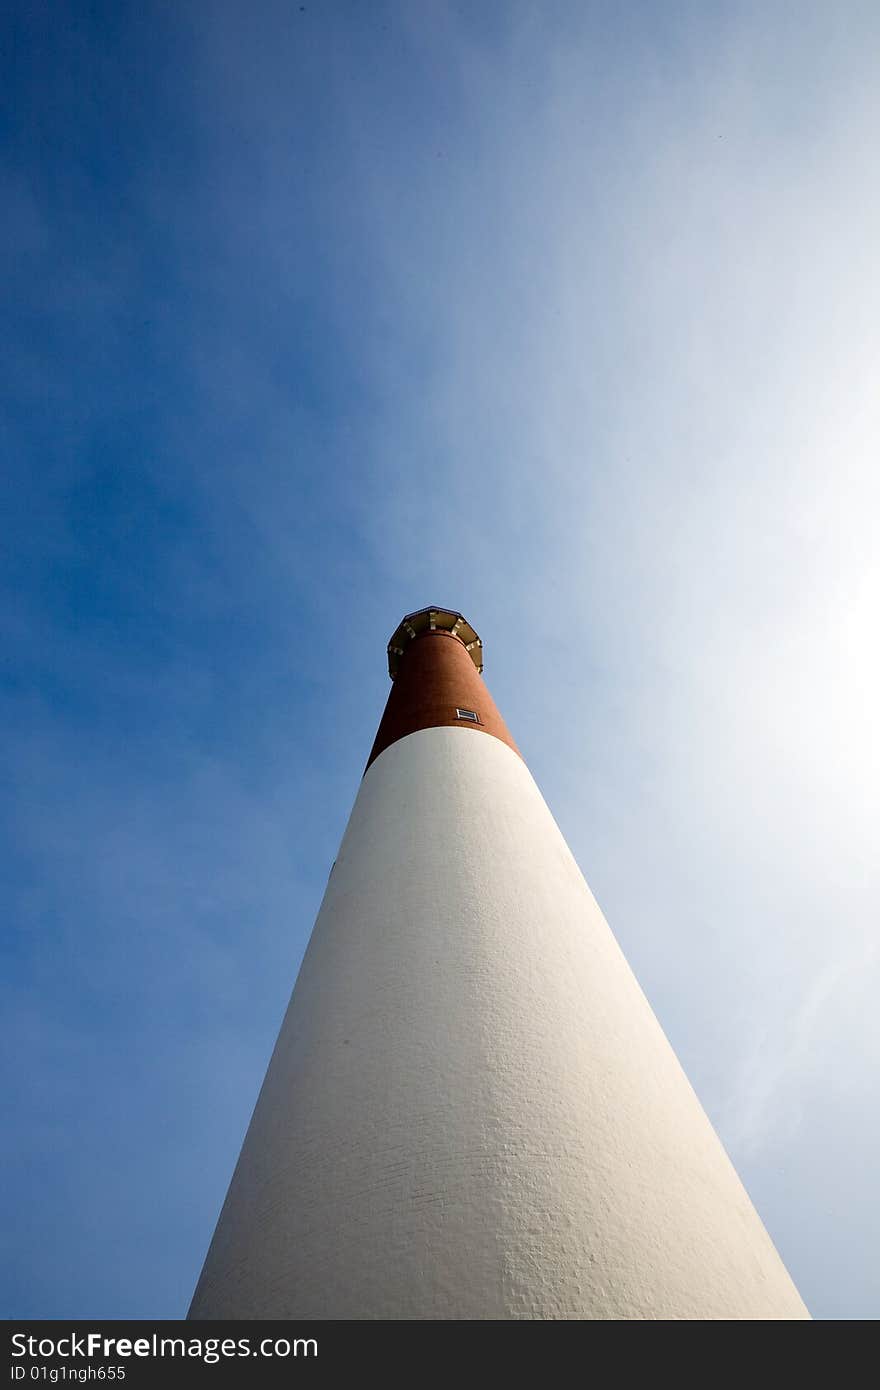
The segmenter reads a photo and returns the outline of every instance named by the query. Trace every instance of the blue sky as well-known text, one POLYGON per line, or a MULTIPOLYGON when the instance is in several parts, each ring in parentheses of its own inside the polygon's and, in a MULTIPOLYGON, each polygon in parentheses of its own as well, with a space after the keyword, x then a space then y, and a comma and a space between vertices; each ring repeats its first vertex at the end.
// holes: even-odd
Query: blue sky
POLYGON ((613 928, 814 1315, 859 1318, 880 1314, 878 1076, 880 691, 878 172, 880 17, 873 3, 613 4, 45 4, 13 3, 4 60, 0 239, 5 295, 2 444, 3 1012, 10 1033, 2 1302, 7 1317, 179 1317, 186 1309, 387 693, 383 646, 402 613, 433 601, 463 610, 485 640, 487 681, 613 928))

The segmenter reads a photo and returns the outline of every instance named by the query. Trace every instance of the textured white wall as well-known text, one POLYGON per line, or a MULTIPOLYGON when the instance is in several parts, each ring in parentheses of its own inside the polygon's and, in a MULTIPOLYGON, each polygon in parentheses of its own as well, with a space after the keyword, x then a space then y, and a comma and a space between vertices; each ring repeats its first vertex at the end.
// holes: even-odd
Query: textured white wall
POLYGON ((478 730, 437 728, 416 732, 385 750, 362 783, 189 1314, 211 1318, 803 1318, 806 1310, 618 947, 526 766, 506 745, 478 730))

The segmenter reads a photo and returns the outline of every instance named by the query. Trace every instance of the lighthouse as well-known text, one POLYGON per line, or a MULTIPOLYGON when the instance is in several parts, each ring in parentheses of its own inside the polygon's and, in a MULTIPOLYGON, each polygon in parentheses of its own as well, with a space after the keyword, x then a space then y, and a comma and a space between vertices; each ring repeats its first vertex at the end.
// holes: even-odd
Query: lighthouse
POLYGON ((810 1316, 588 887, 484 682, 482 641, 462 614, 436 606, 405 616, 387 645, 391 691, 190 1308, 191 1319, 799 1319, 810 1316))

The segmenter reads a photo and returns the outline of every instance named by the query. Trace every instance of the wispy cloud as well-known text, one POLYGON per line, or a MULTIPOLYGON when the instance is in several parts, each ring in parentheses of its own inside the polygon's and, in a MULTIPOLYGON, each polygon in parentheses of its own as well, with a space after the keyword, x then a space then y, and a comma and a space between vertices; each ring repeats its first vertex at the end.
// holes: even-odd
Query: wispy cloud
POLYGON ((880 1065, 880 1027, 867 1016, 867 1027, 853 1039, 851 1026, 841 1028, 841 1022, 857 1003, 860 1015, 867 981, 876 973, 879 945, 873 938, 863 942, 862 949, 843 958, 837 957, 813 978, 791 1014, 775 1020, 765 1014, 760 1022, 760 1036, 751 1036, 751 1050, 745 1053, 721 1122, 734 1148, 752 1158, 760 1157, 762 1151, 790 1146, 795 1150, 804 1131, 804 1109, 817 1100, 816 1093, 824 1084, 845 1095, 848 1091, 860 1094, 865 1075, 880 1065))

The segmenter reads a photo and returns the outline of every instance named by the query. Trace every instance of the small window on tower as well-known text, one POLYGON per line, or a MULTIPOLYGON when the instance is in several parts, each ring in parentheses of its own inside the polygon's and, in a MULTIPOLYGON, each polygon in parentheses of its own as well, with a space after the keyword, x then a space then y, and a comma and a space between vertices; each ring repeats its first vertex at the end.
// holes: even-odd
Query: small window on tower
POLYGON ((472 710, 457 708, 456 713, 457 718, 475 723, 481 723, 478 714, 472 710))

